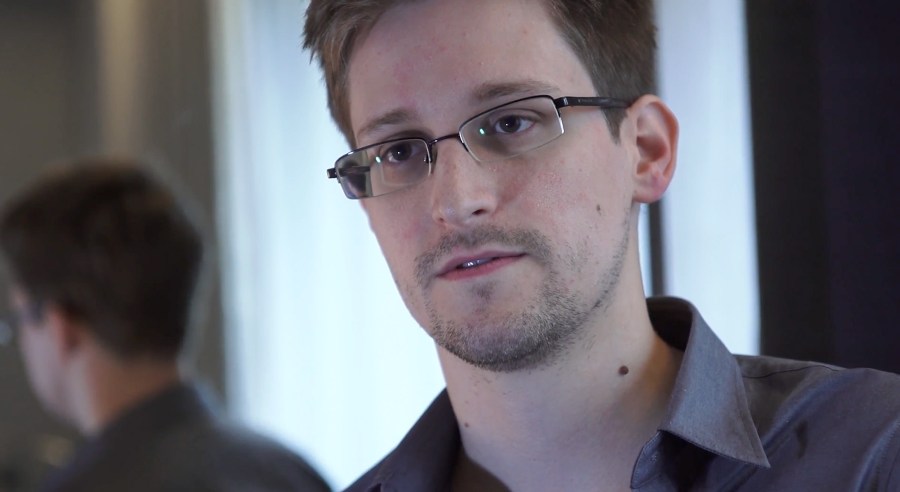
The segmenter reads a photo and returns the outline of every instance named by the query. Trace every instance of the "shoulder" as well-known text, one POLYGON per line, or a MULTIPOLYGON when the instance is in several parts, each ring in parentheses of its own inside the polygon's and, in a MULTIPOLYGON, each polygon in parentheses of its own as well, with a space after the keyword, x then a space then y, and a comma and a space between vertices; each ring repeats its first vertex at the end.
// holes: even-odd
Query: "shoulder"
POLYGON ((900 411, 900 375, 871 369, 847 369, 827 364, 770 357, 736 356, 750 404, 774 410, 779 409, 785 411, 800 406, 838 413, 857 411, 872 418, 877 415, 896 420, 900 411))
POLYGON ((900 393, 900 375, 869 369, 846 369, 825 364, 766 357, 737 356, 752 417, 772 466, 769 475, 799 473, 808 481, 818 477, 822 484, 865 484, 873 490, 892 490, 884 485, 900 479, 900 393), (811 474, 810 466, 818 471, 811 474))
POLYGON ((307 461, 280 443, 246 428, 212 419, 187 422, 139 443, 124 443, 120 446, 108 447, 88 461, 78 458, 60 474, 52 479, 43 490, 47 492, 97 492, 127 490, 135 492, 164 490, 177 491, 211 490, 298 491, 321 492, 330 490, 329 486, 307 461))
POLYGON ((219 420, 211 420, 202 424, 184 428, 180 432, 169 437, 167 447, 171 453, 179 455, 188 466, 181 468, 185 473, 197 476, 200 480, 231 484, 232 489, 243 483, 244 487, 235 490, 270 490, 325 491, 331 489, 313 467, 302 457, 279 442, 244 426, 219 420))

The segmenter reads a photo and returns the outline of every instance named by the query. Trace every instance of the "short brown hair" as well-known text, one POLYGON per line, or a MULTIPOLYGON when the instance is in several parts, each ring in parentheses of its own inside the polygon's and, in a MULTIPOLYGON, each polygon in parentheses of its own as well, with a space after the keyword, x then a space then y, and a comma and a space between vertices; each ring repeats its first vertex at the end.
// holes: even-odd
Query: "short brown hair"
POLYGON ((52 303, 86 324, 102 344, 120 356, 145 355, 176 357, 181 350, 190 322, 195 292, 202 268, 204 249, 203 235, 182 202, 140 163, 128 159, 90 158, 51 169, 8 203, 0 214, 0 253, 12 282, 35 303, 52 303))
MULTIPOLYGON (((545 6, 560 32, 590 73, 594 87, 598 95, 632 101, 642 95, 655 92, 656 27, 653 21, 653 0, 544 0, 545 6)), ((406 0, 311 0, 306 12, 304 48, 311 50, 312 57, 318 59, 324 74, 328 95, 328 104, 333 118, 351 146, 356 146, 350 121, 347 88, 348 65, 357 40, 368 32, 384 12, 406 0)), ((620 123, 625 114, 620 110, 607 110, 606 114, 613 137, 618 138, 620 123)))

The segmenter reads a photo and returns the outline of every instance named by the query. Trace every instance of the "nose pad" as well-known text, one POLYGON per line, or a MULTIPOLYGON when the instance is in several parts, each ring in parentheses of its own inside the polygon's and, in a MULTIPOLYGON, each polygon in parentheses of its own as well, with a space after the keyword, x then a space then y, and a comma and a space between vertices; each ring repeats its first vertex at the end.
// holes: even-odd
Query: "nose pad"
POLYGON ((451 134, 439 137, 427 142, 428 147, 432 165, 432 167, 437 159, 438 151, 437 144, 442 141, 450 139, 454 139, 458 141, 463 147, 466 152, 469 153, 469 150, 459 133, 451 134))
POLYGON ((470 227, 493 214, 497 207, 498 200, 495 174, 473 158, 458 135, 437 139, 432 145, 432 171, 434 175, 432 193, 432 216, 436 222, 456 228, 470 227), (445 145, 439 157, 436 142, 454 137, 459 145, 445 145))

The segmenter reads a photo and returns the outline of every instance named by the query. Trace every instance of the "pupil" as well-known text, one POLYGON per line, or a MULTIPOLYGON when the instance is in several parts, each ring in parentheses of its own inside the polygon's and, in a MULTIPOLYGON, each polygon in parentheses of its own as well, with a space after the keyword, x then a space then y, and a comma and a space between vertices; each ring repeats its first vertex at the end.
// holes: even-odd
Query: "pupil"
POLYGON ((510 133, 517 131, 520 128, 521 124, 520 120, 516 117, 510 117, 503 118, 499 121, 500 129, 505 132, 510 133))
POLYGON ((402 161, 408 159, 410 155, 410 144, 402 144, 394 147, 391 151, 391 156, 393 160, 398 161, 402 161))

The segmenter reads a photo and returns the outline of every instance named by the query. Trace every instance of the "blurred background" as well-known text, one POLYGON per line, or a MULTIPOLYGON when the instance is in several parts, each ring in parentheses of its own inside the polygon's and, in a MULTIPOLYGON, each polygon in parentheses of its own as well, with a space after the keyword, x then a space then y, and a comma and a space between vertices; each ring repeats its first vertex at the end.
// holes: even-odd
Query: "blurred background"
MULTIPOLYGON (((0 0, 0 200, 4 200, 47 165, 75 156, 114 152, 140 155, 183 184, 203 210, 217 239, 217 276, 193 359, 199 377, 217 391, 230 416, 282 441, 308 458, 336 488, 344 487, 390 450, 443 386, 432 342, 406 312, 358 203, 345 199, 338 186, 325 178, 325 169, 348 148, 328 116, 321 75, 301 47, 303 0, 0 0)), ((675 182, 662 202, 645 210, 641 245, 647 293, 678 295, 692 300, 732 352, 822 360, 845 366, 871 366, 900 373, 900 335, 895 324, 900 287, 898 213, 900 127, 898 3, 886 0, 658 0, 660 93, 678 115, 682 130, 675 182)), ((45 415, 28 389, 16 347, 0 345, 0 492, 33 490, 41 475, 64 460, 78 439, 45 415)), ((0 285, 0 313, 5 309, 6 285, 0 285)))

